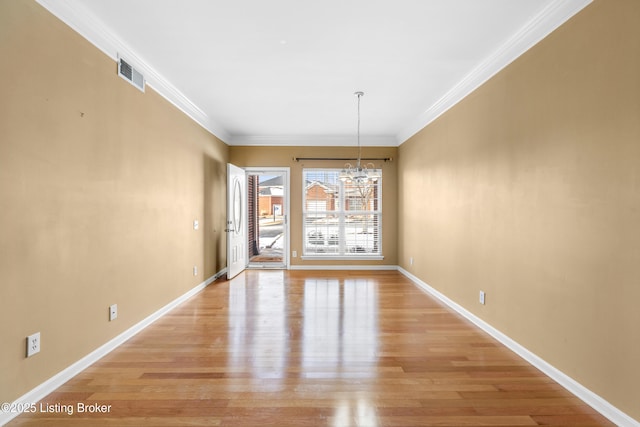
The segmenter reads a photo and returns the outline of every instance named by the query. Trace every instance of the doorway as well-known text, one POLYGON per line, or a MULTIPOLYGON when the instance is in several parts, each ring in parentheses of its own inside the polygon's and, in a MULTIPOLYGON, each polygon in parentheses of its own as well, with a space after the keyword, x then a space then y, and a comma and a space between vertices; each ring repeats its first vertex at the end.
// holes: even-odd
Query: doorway
POLYGON ((289 208, 289 170, 281 168, 246 168, 247 182, 247 212, 248 216, 247 227, 248 268, 270 268, 279 269, 288 268, 289 226, 288 222, 289 208))

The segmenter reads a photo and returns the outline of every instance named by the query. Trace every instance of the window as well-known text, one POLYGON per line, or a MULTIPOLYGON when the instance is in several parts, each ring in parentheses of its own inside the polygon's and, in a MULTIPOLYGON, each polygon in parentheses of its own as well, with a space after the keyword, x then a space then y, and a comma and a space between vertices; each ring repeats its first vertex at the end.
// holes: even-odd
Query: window
POLYGON ((367 184, 345 183, 339 180, 340 169, 303 169, 303 231, 304 241, 303 256, 323 258, 373 258, 380 259, 382 255, 381 242, 382 212, 381 186, 381 170, 377 171, 380 175, 376 182, 367 184))

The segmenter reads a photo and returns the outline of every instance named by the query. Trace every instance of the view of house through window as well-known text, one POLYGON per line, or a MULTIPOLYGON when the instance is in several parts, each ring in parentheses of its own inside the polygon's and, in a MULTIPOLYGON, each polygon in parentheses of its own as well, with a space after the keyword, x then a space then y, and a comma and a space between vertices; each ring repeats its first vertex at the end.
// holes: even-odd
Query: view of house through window
POLYGON ((340 169, 303 169, 304 186, 303 203, 303 214, 304 256, 382 256, 381 235, 382 219, 381 176, 373 183, 363 184, 342 182, 339 178, 340 169))

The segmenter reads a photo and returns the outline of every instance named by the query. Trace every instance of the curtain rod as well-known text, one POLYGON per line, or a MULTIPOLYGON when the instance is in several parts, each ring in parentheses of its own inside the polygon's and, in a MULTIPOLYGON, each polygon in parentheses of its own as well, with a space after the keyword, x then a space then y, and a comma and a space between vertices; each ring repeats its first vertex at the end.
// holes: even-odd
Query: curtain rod
MULTIPOLYGON (((359 158, 339 158, 317 157, 293 157, 293 160, 297 162, 302 161, 309 160, 332 161, 332 160, 339 161, 350 161, 348 160, 355 161, 359 158)), ((394 160, 390 157, 384 158, 361 158, 360 160, 366 161, 370 161, 381 160, 385 162, 394 160)))

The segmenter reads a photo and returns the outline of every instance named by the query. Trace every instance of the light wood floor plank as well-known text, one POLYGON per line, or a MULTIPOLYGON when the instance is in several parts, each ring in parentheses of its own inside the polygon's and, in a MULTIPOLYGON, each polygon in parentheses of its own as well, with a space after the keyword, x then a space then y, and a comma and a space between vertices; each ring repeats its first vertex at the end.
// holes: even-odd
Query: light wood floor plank
POLYGON ((42 400, 42 405, 110 405, 109 413, 40 413, 22 415, 11 422, 10 426, 242 426, 254 427, 319 426, 411 427, 416 426, 612 426, 602 416, 482 331, 423 292, 397 272, 247 271, 231 281, 219 280, 159 320, 42 400))

